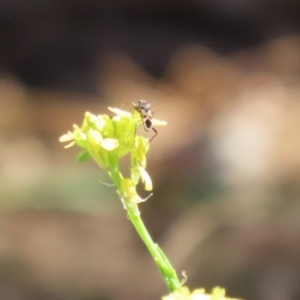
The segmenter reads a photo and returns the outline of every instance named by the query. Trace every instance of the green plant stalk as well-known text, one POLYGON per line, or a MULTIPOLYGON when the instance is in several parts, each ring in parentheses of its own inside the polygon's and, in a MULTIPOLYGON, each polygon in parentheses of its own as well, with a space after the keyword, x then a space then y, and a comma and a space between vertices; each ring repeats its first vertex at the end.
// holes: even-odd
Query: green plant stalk
POLYGON ((181 283, 177 275, 175 269, 171 265, 169 261, 163 252, 155 242, 152 239, 145 226, 140 216, 139 212, 133 204, 132 206, 133 201, 124 195, 124 193, 120 184, 121 180, 119 169, 117 162, 111 170, 110 168, 111 176, 121 196, 127 212, 129 218, 138 233, 140 237, 143 241, 154 260, 170 292, 174 292, 176 290, 181 287, 181 283))
POLYGON ((173 269, 168 261, 166 261, 166 257, 161 255, 162 254, 157 244, 154 243, 145 226, 140 216, 136 214, 130 206, 127 206, 128 215, 132 223, 151 254, 170 292, 172 292, 179 288, 181 285, 176 273, 173 269))

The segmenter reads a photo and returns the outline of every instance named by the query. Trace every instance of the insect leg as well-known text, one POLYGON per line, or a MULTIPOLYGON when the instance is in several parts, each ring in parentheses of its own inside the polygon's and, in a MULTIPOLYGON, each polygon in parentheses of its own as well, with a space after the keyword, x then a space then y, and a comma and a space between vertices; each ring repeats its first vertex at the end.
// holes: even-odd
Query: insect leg
POLYGON ((149 141, 149 143, 156 137, 158 133, 156 129, 153 127, 152 128, 152 129, 154 132, 155 133, 154 136, 153 135, 149 141))

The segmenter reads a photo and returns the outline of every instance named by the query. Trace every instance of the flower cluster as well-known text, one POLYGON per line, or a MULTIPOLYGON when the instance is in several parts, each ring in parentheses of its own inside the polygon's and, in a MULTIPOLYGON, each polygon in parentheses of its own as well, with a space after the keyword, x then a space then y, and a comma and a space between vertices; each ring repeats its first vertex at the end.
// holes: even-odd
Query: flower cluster
MULTIPOLYGON (((60 142, 70 142, 65 148, 75 145, 79 146, 83 150, 77 157, 77 161, 84 161, 90 157, 94 159, 100 167, 107 171, 117 188, 122 201, 125 201, 130 198, 131 204, 137 204, 145 200, 139 197, 136 191, 136 186, 141 178, 145 186, 145 190, 152 191, 152 182, 150 177, 146 171, 146 154, 149 149, 149 140, 136 134, 136 128, 143 121, 139 112, 135 110, 133 113, 128 112, 115 108, 108 108, 116 115, 112 117, 105 115, 99 115, 97 116, 87 112, 81 126, 73 125, 73 130, 64 135, 60 138, 60 142), (130 153, 131 161, 131 174, 130 178, 124 178, 120 172, 118 163, 120 159, 130 153)), ((164 125, 167 123, 153 119, 153 125, 164 125)))
POLYGON ((211 294, 207 294, 204 289, 197 289, 191 292, 188 287, 185 286, 180 288, 176 291, 169 295, 162 298, 162 300, 239 300, 237 299, 229 298, 225 297, 225 293, 226 293, 225 289, 218 287, 216 287, 213 289, 211 294))

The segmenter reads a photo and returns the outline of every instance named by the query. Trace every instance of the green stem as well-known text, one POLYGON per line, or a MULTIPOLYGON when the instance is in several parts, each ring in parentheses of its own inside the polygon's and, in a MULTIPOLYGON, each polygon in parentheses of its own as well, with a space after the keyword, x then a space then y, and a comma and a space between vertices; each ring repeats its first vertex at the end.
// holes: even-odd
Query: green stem
POLYGON ((125 204, 127 209, 128 215, 132 223, 136 229, 139 235, 145 244, 153 258, 170 292, 172 292, 179 288, 181 284, 177 276, 176 271, 172 267, 170 263, 159 247, 156 243, 154 243, 143 222, 140 215, 136 214, 135 209, 130 205, 125 204))
POLYGON ((121 196, 126 207, 127 212, 130 220, 148 249, 154 260, 168 288, 170 292, 172 292, 179 288, 180 288, 181 284, 177 276, 176 272, 163 252, 156 243, 154 243, 144 224, 136 207, 133 199, 129 199, 125 197, 120 183, 121 181, 118 163, 116 162, 114 166, 110 169, 112 176, 112 178, 121 196))

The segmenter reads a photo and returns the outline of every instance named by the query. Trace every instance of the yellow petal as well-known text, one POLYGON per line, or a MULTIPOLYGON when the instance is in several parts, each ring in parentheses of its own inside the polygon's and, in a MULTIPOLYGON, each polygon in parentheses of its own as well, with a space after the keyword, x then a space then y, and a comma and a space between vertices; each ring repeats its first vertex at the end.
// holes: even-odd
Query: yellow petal
POLYGON ((88 132, 88 137, 90 141, 91 142, 98 145, 102 143, 103 139, 103 138, 99 131, 93 130, 95 129, 90 129, 88 132))
POLYGON ((117 115, 125 117, 131 117, 132 115, 131 113, 117 108, 114 108, 108 107, 108 109, 117 115))
POLYGON ((102 139, 101 146, 101 147, 108 151, 110 151, 116 149, 119 145, 119 141, 116 139, 107 138, 103 140, 102 139))
POLYGON ((165 121, 161 121, 156 119, 152 119, 152 123, 154 126, 158 126, 167 125, 167 122, 165 121))
POLYGON ((65 142, 70 141, 74 139, 74 135, 73 133, 69 131, 67 134, 62 135, 59 139, 60 142, 65 142))
POLYGON ((64 147, 64 148, 68 148, 72 147, 75 143, 75 141, 72 141, 72 142, 65 146, 64 147))
POLYGON ((106 123, 106 122, 102 116, 103 115, 99 115, 99 117, 98 115, 95 121, 95 124, 98 130, 99 129, 101 131, 105 125, 106 123))
POLYGON ((145 190, 147 191, 151 191, 152 189, 153 188, 151 179, 149 175, 146 171, 146 170, 139 166, 139 172, 141 176, 143 183, 144 181, 145 186, 145 190))

